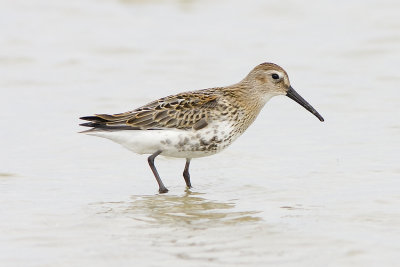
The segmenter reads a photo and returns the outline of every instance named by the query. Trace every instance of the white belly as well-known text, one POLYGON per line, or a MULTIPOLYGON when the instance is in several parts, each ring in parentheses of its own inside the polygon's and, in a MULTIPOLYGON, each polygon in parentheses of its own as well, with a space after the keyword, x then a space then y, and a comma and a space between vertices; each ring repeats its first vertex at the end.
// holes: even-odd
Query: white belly
POLYGON ((230 136, 233 128, 227 123, 218 123, 220 124, 209 125, 202 129, 196 131, 192 130, 167 129, 161 130, 130 130, 108 131, 97 131, 87 132, 87 134, 106 138, 120 144, 133 152, 140 154, 152 154, 160 150, 162 151, 161 155, 180 158, 194 158, 212 155, 219 152, 229 145, 236 137, 230 136))

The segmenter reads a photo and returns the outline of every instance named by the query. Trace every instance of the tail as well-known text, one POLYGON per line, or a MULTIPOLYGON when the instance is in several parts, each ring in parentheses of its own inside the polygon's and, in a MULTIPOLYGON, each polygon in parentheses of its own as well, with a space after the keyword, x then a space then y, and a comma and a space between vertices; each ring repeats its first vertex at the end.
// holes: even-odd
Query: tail
POLYGON ((91 127, 97 127, 102 128, 100 127, 106 126, 108 121, 107 120, 97 116, 97 115, 95 116, 88 116, 80 117, 81 120, 89 121, 90 122, 82 123, 81 122, 80 126, 91 127))
POLYGON ((117 124, 113 118, 115 118, 111 115, 103 114, 98 114, 100 115, 88 116, 80 117, 81 120, 90 121, 84 123, 78 124, 81 126, 88 127, 92 127, 92 129, 86 130, 79 133, 88 133, 98 131, 104 131, 125 130, 139 130, 139 128, 138 127, 134 127, 127 125, 123 122, 117 124))

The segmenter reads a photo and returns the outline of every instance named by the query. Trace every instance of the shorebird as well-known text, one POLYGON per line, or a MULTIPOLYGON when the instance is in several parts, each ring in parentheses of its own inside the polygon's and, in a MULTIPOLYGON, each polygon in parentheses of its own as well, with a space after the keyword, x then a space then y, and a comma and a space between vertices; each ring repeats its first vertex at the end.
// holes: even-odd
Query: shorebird
POLYGON ((286 71, 278 65, 271 63, 263 63, 255 67, 241 82, 229 86, 212 88, 186 92, 161 98, 131 111, 112 115, 98 114, 79 118, 88 122, 79 125, 93 128, 82 132, 86 134, 107 138, 138 154, 150 154, 148 162, 159 186, 159 194, 168 192, 159 175, 153 160, 160 155, 178 158, 185 158, 186 162, 183 175, 187 187, 192 188, 190 179, 189 166, 192 158, 210 156, 223 150, 239 137, 253 122, 265 104, 273 97, 279 95, 285 95, 297 102, 321 121, 324 121, 323 117, 291 87, 286 71))

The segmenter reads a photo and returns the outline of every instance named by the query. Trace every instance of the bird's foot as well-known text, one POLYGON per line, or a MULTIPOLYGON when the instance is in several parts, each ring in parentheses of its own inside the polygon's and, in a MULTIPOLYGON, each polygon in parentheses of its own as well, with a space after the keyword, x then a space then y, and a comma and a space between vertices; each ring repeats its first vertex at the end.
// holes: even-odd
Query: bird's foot
POLYGON ((166 187, 161 187, 160 186, 159 191, 160 194, 167 193, 169 191, 166 187))

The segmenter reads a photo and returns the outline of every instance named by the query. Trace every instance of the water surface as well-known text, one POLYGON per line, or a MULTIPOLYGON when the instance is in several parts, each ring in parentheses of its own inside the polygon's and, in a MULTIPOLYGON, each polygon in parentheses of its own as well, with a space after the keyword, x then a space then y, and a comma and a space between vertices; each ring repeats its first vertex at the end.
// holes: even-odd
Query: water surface
POLYGON ((400 98, 398 69, 400 58, 400 36, 399 3, 395 1, 191 1, 145 1, 123 0, 54 1, 32 0, 1 2, 0 101, 1 134, 0 143, 0 260, 3 266, 370 266, 397 266, 400 246, 400 168, 398 162, 400 143, 400 98), (145 156, 136 155, 109 141, 79 134, 78 117, 95 113, 114 113, 126 111, 160 97, 182 91, 228 85, 239 81, 256 65, 265 61, 277 62, 288 71, 293 87, 323 115, 326 121, 322 123, 287 97, 276 97, 269 102, 253 125, 227 150, 212 157, 193 160, 191 166, 193 190, 187 192, 182 175, 185 161, 157 158, 156 165, 170 193, 160 196, 145 156))

